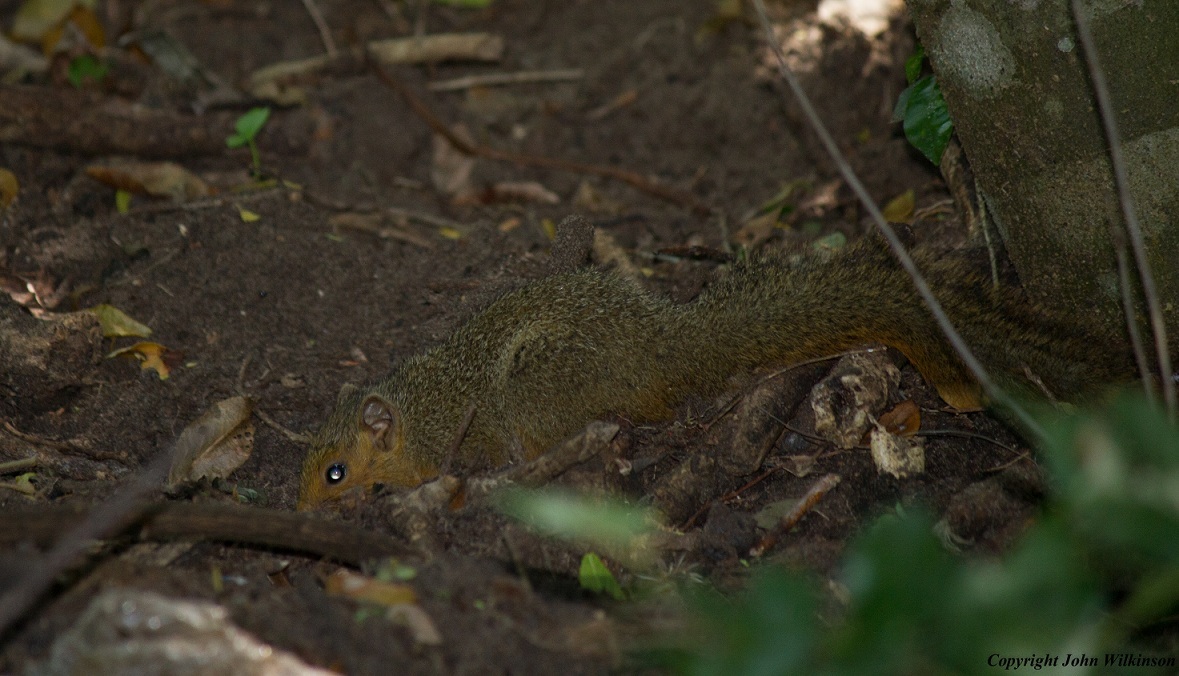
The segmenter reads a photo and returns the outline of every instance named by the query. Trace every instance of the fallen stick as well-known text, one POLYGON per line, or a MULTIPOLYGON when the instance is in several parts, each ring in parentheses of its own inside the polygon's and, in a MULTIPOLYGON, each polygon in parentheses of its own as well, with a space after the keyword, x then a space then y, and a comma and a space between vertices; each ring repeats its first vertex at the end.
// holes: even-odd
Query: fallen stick
POLYGON ((185 115, 168 111, 140 108, 120 100, 74 89, 34 86, 0 85, 0 143, 11 143, 90 155, 126 155, 154 159, 190 157, 196 155, 216 155, 226 152, 225 136, 233 130, 233 116, 226 114, 185 115))

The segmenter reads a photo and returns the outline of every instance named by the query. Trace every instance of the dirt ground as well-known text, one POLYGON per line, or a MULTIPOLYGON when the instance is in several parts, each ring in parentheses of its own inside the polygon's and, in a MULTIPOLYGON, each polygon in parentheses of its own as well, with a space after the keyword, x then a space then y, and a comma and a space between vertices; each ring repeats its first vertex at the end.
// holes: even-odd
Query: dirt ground
MULTIPOLYGON (((678 255, 691 245, 721 252, 727 241, 795 253, 836 232, 856 237, 868 224, 771 68, 757 26, 741 18, 721 20, 713 0, 498 1, 479 11, 427 4, 424 12, 367 0, 316 1, 341 49, 423 28, 429 33, 483 31, 503 36, 504 54, 496 63, 454 62, 392 69, 448 126, 462 122, 471 138, 493 148, 624 168, 683 191, 716 210, 708 216, 611 179, 479 159, 469 179, 475 195, 462 203, 438 187, 433 133, 397 93, 364 68, 333 70, 305 82, 306 103, 276 110, 260 136, 262 166, 296 186, 234 194, 249 179, 246 149, 173 158, 220 190, 219 197, 182 204, 136 196, 126 214, 116 211, 114 189, 86 175, 86 166, 112 158, 32 140, 0 144, 0 161, 20 182, 20 195, 0 221, 0 273, 65 291, 55 313, 109 303, 152 328, 151 339, 176 352, 167 381, 129 359, 80 360, 39 400, 1 391, 0 462, 35 456, 34 496, 0 489, 0 512, 61 504, 91 505, 127 489, 127 481, 211 404, 240 393, 286 430, 309 433, 321 422, 342 384, 377 379, 398 361, 434 344, 503 289, 543 275, 551 241, 545 225, 580 212, 637 268, 650 290, 688 301, 717 273, 717 260, 678 255), (580 68, 579 79, 433 92, 426 83, 486 73, 580 68), (799 180, 782 228, 746 227, 750 213, 799 180), (556 202, 496 198, 492 186, 529 180, 546 188, 556 202), (373 213, 387 214, 374 230, 347 226, 373 213)), ((403 544, 419 605, 441 635, 432 643, 395 619, 324 591, 322 580, 340 564, 304 552, 214 541, 110 543, 58 584, 3 638, 0 673, 16 673, 48 658, 52 645, 101 591, 126 587, 219 603, 238 627, 308 663, 348 673, 591 673, 629 666, 626 649, 656 630, 577 586, 578 548, 545 540, 493 511, 472 508, 439 515, 430 541, 403 544)), ((1009 448, 963 436, 928 436, 925 474, 901 480, 877 472, 865 449, 843 451, 791 430, 781 434, 763 462, 735 476, 721 472, 668 523, 693 538, 663 563, 667 576, 699 574, 726 588, 739 584, 750 569, 740 563, 760 534, 752 517, 772 503, 800 497, 827 473, 843 480, 763 558, 832 573, 847 540, 868 520, 899 505, 926 504, 982 555, 1002 550, 1035 510, 1039 478, 1034 466, 1009 448)), ((814 3, 790 0, 772 9, 811 97, 879 204, 912 189, 926 218, 913 227, 919 240, 963 237, 940 175, 910 148, 889 120, 914 40, 903 16, 876 38, 818 20, 814 3)), ((100 2, 108 39, 162 29, 186 47, 206 71, 237 87, 262 65, 323 53, 323 43, 302 2, 100 2)), ((734 424, 716 416, 733 396, 689 403, 672 422, 640 426, 625 421, 609 452, 564 475, 563 485, 610 490, 638 503, 683 461, 726 453, 734 424)), ((304 447, 259 418, 249 460, 218 487, 206 485, 171 500, 253 504, 293 511, 304 447)), ((178 83, 148 59, 126 56, 93 91, 100 101, 121 97, 183 114, 211 100, 209 84, 178 83)), ((897 400, 912 399, 923 409, 923 429, 974 433, 1022 448, 987 414, 952 414, 899 356, 888 357, 903 367, 897 400)), ((781 386, 792 430, 813 429, 805 394, 832 364, 801 368, 781 386)), ((406 536, 380 499, 349 512, 344 520, 399 540, 406 536)), ((5 542, 0 588, 37 566, 36 549, 17 538, 5 542)), ((69 89, 59 68, 26 82, 69 89)), ((202 109, 198 118, 244 112, 250 102, 202 109)), ((3 0, 0 19, 7 28, 19 2, 3 0)), ((103 341, 102 353, 133 340, 103 341)))

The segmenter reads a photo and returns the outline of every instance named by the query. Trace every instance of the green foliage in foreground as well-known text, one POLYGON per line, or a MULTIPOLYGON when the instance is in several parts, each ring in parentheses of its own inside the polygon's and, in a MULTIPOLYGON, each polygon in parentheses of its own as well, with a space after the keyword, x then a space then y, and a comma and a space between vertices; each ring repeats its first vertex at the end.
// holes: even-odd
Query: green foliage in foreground
POLYGON ((1055 489, 1043 516, 1001 561, 958 560, 944 551, 927 516, 886 517, 877 523, 850 549, 839 578, 846 604, 825 601, 811 579, 767 566, 739 598, 729 600, 711 592, 694 596, 692 629, 674 638, 674 646, 659 655, 661 662, 689 674, 922 674, 997 673, 1015 668, 1064 673, 1176 673, 1177 654, 1155 654, 1125 647, 1130 636, 1170 617, 1170 632, 1175 633, 1174 616, 1179 610, 1179 431, 1139 400, 1124 397, 1101 412, 1058 417, 1046 421, 1052 438, 1042 452, 1055 489), (1082 657, 1096 662, 1069 664, 1082 657))

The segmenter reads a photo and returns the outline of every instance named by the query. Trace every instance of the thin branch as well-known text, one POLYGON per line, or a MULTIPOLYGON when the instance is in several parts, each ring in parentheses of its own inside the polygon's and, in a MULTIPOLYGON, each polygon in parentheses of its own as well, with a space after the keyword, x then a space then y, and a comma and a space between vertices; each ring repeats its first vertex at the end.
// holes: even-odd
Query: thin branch
POLYGON ((1161 305, 1156 285, 1147 257, 1143 235, 1134 207, 1118 129, 1111 103, 1105 74, 1100 65, 1088 21, 1077 0, 1073 0, 1070 4, 1092 83, 1109 150, 1109 155, 1126 229, 1137 266, 1153 333, 1165 404, 1171 421, 1175 422, 1177 409, 1176 392, 1161 305))
POLYGON ((1027 411, 995 384, 954 327, 893 228, 890 226, 826 128, 798 79, 790 69, 775 37, 762 0, 753 1, 766 35, 767 41, 776 56, 780 73, 787 83, 812 127, 845 180, 861 202, 888 244, 898 262, 911 278, 918 292, 952 347, 989 397, 1009 410, 1031 434, 1041 440, 1046 438, 1046 432, 1027 411))
POLYGON ((311 18, 317 29, 328 55, 333 58, 337 55, 338 51, 325 20, 314 0, 303 0, 303 4, 311 18))
POLYGON ((16 579, 0 599, 0 636, 4 635, 11 626, 21 619, 52 585, 57 576, 75 564, 90 546, 92 541, 109 536, 141 514, 149 495, 160 488, 171 463, 173 452, 169 450, 158 454, 128 485, 119 487, 114 496, 91 510, 86 518, 64 534, 47 554, 20 579, 16 579))
POLYGON ((584 71, 580 69, 561 69, 544 71, 521 71, 509 73, 494 73, 461 77, 449 80, 432 82, 427 85, 428 90, 439 92, 460 90, 476 87, 532 83, 557 82, 578 80, 584 77, 584 71))
POLYGON ((713 213, 713 207, 691 194, 654 181, 634 172, 611 166, 586 164, 557 158, 516 153, 497 149, 469 142, 461 138, 437 117, 430 108, 405 85, 391 75, 374 60, 370 60, 370 65, 379 78, 392 89, 400 94, 419 117, 436 133, 442 136, 458 150, 468 155, 525 166, 529 166, 568 172, 606 177, 624 182, 641 191, 664 200, 690 207, 699 214, 705 215, 713 213))
POLYGON ((779 540, 795 526, 826 494, 837 486, 841 480, 841 476, 836 474, 828 474, 819 479, 787 514, 783 516, 778 524, 750 549, 749 555, 753 557, 760 557, 777 544, 779 540))

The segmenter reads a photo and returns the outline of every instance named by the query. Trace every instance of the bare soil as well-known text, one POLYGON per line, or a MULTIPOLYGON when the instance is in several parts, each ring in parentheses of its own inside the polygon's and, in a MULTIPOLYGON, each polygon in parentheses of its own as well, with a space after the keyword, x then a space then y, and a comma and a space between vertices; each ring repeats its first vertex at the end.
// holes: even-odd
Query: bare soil
MULTIPOLYGON (((723 251, 728 237, 765 250, 803 251, 833 232, 857 237, 868 225, 774 74, 756 26, 744 20, 716 21, 716 2, 683 0, 543 2, 498 0, 482 11, 427 5, 423 26, 428 32, 485 31, 503 36, 506 48, 498 64, 449 63, 393 69, 449 126, 462 121, 472 139, 495 148, 628 169, 694 195, 722 215, 704 215, 609 179, 479 159, 471 181, 479 189, 507 181, 536 181, 560 198, 557 204, 503 201, 458 205, 432 183, 433 135, 421 117, 367 69, 327 73, 307 83, 307 103, 276 111, 259 139, 266 172, 298 185, 247 194, 229 192, 248 179, 249 152, 243 149, 176 160, 221 189, 221 203, 178 204, 136 197, 126 215, 115 210, 114 191, 84 174, 87 164, 109 158, 21 143, 0 144, 0 164, 16 174, 22 191, 0 224, 0 272, 71 285, 57 312, 110 303, 153 329, 152 339, 182 354, 167 381, 127 359, 103 359, 43 400, 1 391, 0 462, 36 455, 35 497, 0 489, 0 511, 61 503, 93 505, 125 489, 128 480, 212 403, 241 392, 279 425, 304 434, 319 425, 341 385, 377 378, 399 360, 433 345, 502 289, 543 275, 551 242, 544 224, 581 212, 642 270, 650 290, 689 301, 716 272, 717 262, 657 254, 696 246, 723 251), (433 92, 425 84, 475 73, 582 68, 580 80, 433 92), (806 183, 782 227, 755 238, 741 229, 748 215, 794 180, 806 183), (331 225, 333 216, 390 208, 410 213, 390 237, 331 225), (574 199, 583 183, 597 199, 574 199), (246 223, 238 207, 261 217, 246 223)), ((178 548, 123 541, 108 546, 58 584, 3 640, 0 673, 20 672, 48 655, 51 644, 100 590, 123 586, 221 603, 238 626, 312 664, 349 673, 591 673, 631 666, 624 649, 655 630, 577 586, 579 548, 545 540, 489 510, 460 510, 438 517, 432 541, 404 558, 418 573, 410 583, 443 638, 438 646, 417 644, 406 627, 323 590, 321 579, 339 564, 295 551, 203 541, 178 548)), ((946 518, 978 554, 1001 552, 1035 511, 1039 480, 1034 464, 993 443, 953 435, 926 438, 927 472, 902 481, 876 472, 866 450, 840 451, 794 431, 783 433, 760 468, 720 479, 671 525, 695 536, 690 547, 666 556, 667 576, 699 572, 725 588, 741 583, 750 546, 760 535, 751 517, 770 503, 800 497, 825 473, 843 480, 764 557, 832 574, 847 542, 866 522, 900 504, 923 504, 946 518)), ((903 16, 878 38, 817 22, 814 3, 790 1, 773 6, 811 96, 878 204, 911 189, 930 216, 914 227, 919 240, 961 239, 961 225, 950 204, 941 176, 909 147, 889 120, 914 40, 903 16)), ((155 3, 102 3, 108 37, 129 30, 164 29, 191 51, 204 69, 237 86, 261 65, 320 54, 324 46, 302 3, 175 0, 155 3)), ((653 426, 623 424, 608 461, 594 460, 560 479, 567 486, 609 489, 636 502, 682 461, 726 453, 726 421, 709 424, 729 399, 686 405, 676 420, 653 426)), ((220 489, 205 485, 184 499, 230 503, 248 488, 255 504, 293 510, 304 447, 258 420, 251 457, 220 489)), ((171 81, 159 68, 129 56, 94 92, 103 100, 122 96, 162 110, 190 113, 208 87, 171 81)), ((316 0, 341 48, 411 32, 417 15, 391 16, 371 0, 316 0)), ((968 431, 1017 447, 1020 443, 987 415, 950 413, 913 370, 894 355, 903 372, 898 399, 913 399, 923 408, 923 429, 968 431)), ((0 557, 0 590, 38 563, 34 546, 9 542, 16 555, 0 557)), ((379 499, 347 514, 347 522, 403 538, 379 499)), ((802 368, 782 390, 805 392, 831 365, 802 368)), ((793 400, 791 429, 810 430, 809 408, 793 400)), ((18 2, 3 1, 0 20, 9 25, 18 2)))

